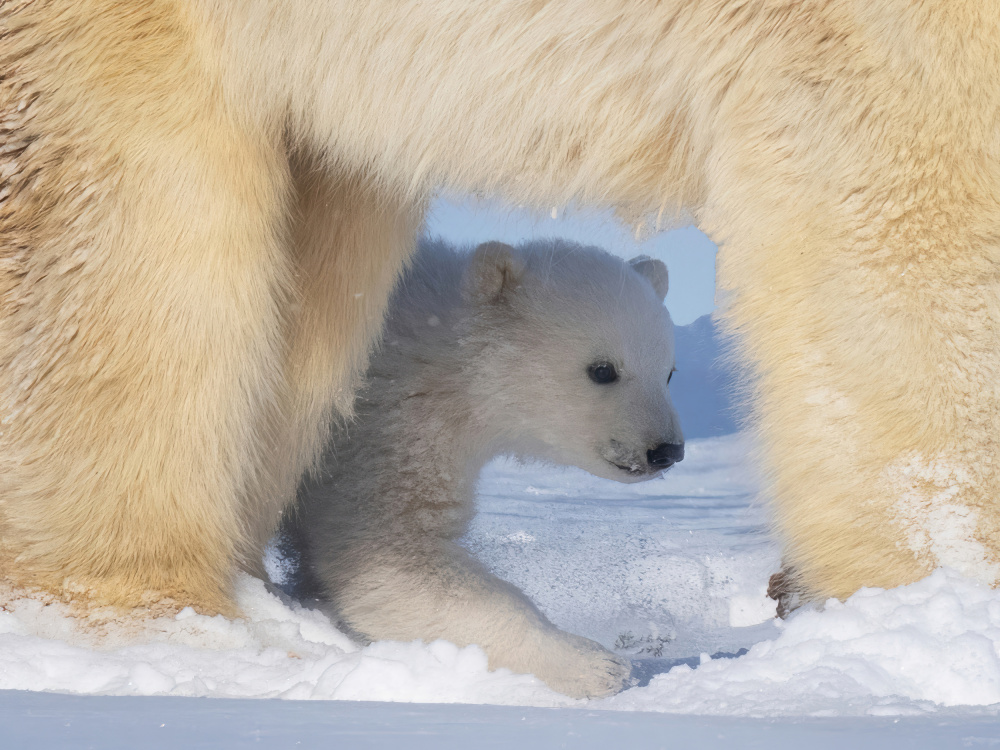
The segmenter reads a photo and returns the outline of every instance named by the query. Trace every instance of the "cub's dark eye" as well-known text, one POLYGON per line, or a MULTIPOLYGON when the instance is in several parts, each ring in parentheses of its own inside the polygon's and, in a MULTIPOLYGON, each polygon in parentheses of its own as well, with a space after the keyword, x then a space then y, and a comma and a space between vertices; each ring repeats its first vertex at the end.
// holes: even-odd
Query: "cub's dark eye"
POLYGON ((670 383, 673 375, 676 370, 672 370, 668 375, 668 386, 670 383))
POLYGON ((602 362, 591 365, 588 369, 588 374, 591 380, 598 384, 609 384, 615 382, 618 378, 618 374, 616 369, 613 364, 602 362))

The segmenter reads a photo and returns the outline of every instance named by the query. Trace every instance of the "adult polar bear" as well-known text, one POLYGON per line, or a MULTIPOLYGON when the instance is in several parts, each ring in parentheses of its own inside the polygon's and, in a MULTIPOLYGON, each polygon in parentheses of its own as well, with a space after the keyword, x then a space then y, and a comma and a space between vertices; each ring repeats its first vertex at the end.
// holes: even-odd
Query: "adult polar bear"
POLYGON ((719 272, 731 325, 754 381, 754 412, 788 560, 807 594, 844 596, 863 585, 898 585, 946 563, 995 584, 1000 570, 999 462, 1000 365, 1000 3, 989 0, 909 1, 748 0, 408 2, 253 0, 6 0, 0 3, 0 525, 6 578, 128 606, 162 595, 209 609, 228 609, 231 570, 256 555, 337 413, 345 413, 380 323, 388 292, 414 244, 428 198, 442 185, 541 206, 570 202, 614 207, 630 222, 687 210, 721 247, 719 272))

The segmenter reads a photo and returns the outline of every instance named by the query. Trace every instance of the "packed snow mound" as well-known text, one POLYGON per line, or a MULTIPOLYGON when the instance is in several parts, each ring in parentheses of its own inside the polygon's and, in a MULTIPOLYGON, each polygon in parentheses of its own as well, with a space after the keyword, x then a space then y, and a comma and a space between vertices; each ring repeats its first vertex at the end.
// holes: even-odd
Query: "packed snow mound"
POLYGON ((381 642, 361 648, 336 629, 322 613, 286 602, 266 589, 263 583, 245 576, 238 582, 239 602, 248 616, 244 620, 202 616, 187 609, 174 616, 139 622, 96 618, 85 624, 73 618, 67 605, 28 598, 9 600, 0 615, 0 688, 110 695, 163 695, 501 704, 744 716, 910 715, 932 713, 944 707, 1000 704, 1000 593, 943 569, 916 584, 891 590, 864 589, 843 603, 831 600, 820 610, 803 611, 792 617, 775 640, 758 643, 740 658, 702 658, 696 669, 683 664, 653 678, 648 686, 633 688, 605 701, 574 701, 553 692, 531 676, 488 671, 484 653, 475 646, 460 648, 442 641, 429 644, 381 642))
POLYGON ((952 571, 939 570, 920 582, 890 590, 862 589, 843 603, 831 598, 822 608, 798 612, 783 624, 779 638, 757 644, 739 659, 713 660, 705 655, 696 670, 684 664, 654 678, 646 689, 629 691, 607 700, 608 708, 705 714, 757 716, 798 715, 820 716, 851 715, 909 715, 934 711, 942 707, 1000 705, 1000 592, 952 571))
POLYGON ((555 706, 574 703, 530 676, 512 674, 504 669, 489 673, 485 654, 475 646, 460 649, 450 643, 375 643, 363 648, 335 628, 324 614, 282 600, 259 581, 243 574, 237 584, 237 603, 248 617, 241 619, 199 615, 189 608, 172 617, 158 617, 143 621, 117 618, 111 613, 94 612, 86 622, 75 619, 68 605, 29 597, 7 601, 0 613, 0 689, 10 689, 110 695, 163 695, 219 697, 482 703, 555 706))

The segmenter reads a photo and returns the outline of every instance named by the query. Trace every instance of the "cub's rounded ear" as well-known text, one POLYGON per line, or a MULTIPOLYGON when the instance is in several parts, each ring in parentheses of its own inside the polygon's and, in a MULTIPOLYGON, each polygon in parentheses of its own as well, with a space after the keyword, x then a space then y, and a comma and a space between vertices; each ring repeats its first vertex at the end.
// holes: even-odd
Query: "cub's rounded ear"
POLYGON ((515 248, 501 242, 488 242, 480 245, 475 249, 463 280, 463 296, 470 302, 481 304, 498 302, 518 286, 526 269, 525 261, 515 248))
POLYGON ((629 264, 633 270, 646 278, 652 285, 662 302, 664 300, 668 290, 668 271, 666 265, 660 260, 641 255, 630 260, 629 264))

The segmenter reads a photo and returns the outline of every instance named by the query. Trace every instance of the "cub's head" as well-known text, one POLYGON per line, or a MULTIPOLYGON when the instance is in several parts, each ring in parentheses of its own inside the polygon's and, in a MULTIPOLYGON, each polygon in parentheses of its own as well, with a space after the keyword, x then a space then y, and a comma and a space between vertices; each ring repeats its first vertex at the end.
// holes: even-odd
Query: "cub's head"
POLYGON ((629 483, 652 478, 684 457, 683 437, 668 387, 675 368, 673 326, 663 302, 669 281, 664 263, 641 256, 627 263, 598 249, 552 241, 527 244, 517 249, 497 242, 478 246, 465 273, 463 295, 472 309, 472 343, 477 352, 465 361, 473 368, 472 395, 484 422, 501 429, 508 451, 579 467, 599 476, 629 483))

